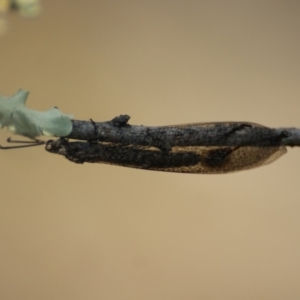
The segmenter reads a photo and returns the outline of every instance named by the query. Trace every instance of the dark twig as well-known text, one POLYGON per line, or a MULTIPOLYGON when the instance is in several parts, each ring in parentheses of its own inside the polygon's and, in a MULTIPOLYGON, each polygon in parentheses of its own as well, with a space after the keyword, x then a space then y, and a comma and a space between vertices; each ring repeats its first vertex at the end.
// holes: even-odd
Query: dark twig
POLYGON ((277 146, 281 145, 290 146, 300 146, 300 129, 292 128, 283 128, 273 129, 255 123, 247 122, 223 122, 201 123, 167 126, 160 126, 156 127, 129 125, 127 122, 130 116, 122 115, 113 119, 112 121, 92 123, 88 121, 84 121, 72 120, 73 126, 72 132, 66 138, 81 140, 92 140, 95 136, 95 124, 97 129, 97 134, 99 142, 106 142, 117 143, 129 145, 131 144, 156 147, 162 150, 169 150, 175 146, 277 146), (121 122, 122 126, 115 119, 126 117, 126 122, 121 122))

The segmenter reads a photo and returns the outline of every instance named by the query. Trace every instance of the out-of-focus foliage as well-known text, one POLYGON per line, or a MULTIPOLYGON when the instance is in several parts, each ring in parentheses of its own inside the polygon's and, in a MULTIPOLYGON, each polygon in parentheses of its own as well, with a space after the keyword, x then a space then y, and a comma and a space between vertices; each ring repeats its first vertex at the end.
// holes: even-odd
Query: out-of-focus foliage
POLYGON ((0 37, 4 34, 6 33, 8 27, 7 22, 7 14, 14 10, 18 12, 21 16, 28 18, 34 17, 38 16, 41 12, 41 0, 0 0, 0 37))
POLYGON ((6 32, 7 28, 7 26, 6 15, 9 10, 10 6, 10 1, 8 0, 0 0, 0 37, 6 32))
POLYGON ((11 6, 12 8, 17 10, 23 17, 34 17, 40 14, 41 10, 41 5, 40 0, 11 0, 11 6))

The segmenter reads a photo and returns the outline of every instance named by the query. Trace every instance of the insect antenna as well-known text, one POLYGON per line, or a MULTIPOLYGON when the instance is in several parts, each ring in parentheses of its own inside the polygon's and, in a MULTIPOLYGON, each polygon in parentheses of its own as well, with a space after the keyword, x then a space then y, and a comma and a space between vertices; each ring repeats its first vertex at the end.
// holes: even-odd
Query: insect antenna
POLYGON ((9 137, 7 140, 8 143, 12 143, 23 144, 25 145, 8 146, 1 146, 0 144, 0 149, 5 150, 11 149, 15 149, 29 147, 37 146, 45 144, 45 142, 37 139, 33 139, 28 141, 14 140, 13 140, 9 137))

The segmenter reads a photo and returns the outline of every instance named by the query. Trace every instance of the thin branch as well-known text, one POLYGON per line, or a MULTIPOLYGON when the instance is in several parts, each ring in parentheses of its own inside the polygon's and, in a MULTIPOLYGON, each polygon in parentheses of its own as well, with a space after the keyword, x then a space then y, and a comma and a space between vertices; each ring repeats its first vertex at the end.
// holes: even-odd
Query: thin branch
POLYGON ((259 146, 263 147, 268 146, 300 146, 300 129, 294 128, 269 128, 255 123, 247 122, 223 122, 201 123, 188 124, 168 126, 156 126, 156 127, 132 125, 128 124, 129 116, 122 115, 110 121, 104 122, 84 121, 72 120, 73 126, 72 132, 66 138, 81 140, 97 140, 101 142, 106 142, 117 143, 125 145, 131 144, 156 147, 162 150, 168 151, 175 146, 259 146))

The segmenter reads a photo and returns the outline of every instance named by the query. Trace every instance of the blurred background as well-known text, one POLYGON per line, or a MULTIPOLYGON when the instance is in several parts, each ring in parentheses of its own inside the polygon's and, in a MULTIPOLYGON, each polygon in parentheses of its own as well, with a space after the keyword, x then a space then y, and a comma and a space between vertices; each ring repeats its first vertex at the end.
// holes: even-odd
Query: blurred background
MULTIPOLYGON (((1 175, 0 220, 0 298, 4 300, 103 299, 190 299, 300 299, 300 185, 300 150, 289 148, 287 154, 268 166, 227 175, 191 175, 138 170, 100 164, 75 165, 63 157, 47 153, 42 147, 0 152, 1 175)), ((41 111, 57 106, 65 113, 74 114, 76 119, 106 121, 120 114, 129 114, 133 125, 163 125, 215 121, 250 121, 273 127, 300 127, 300 59, 300 1, 183 0, 123 1, 117 0, 57 1, 43 0, 37 16, 28 18, 16 10, 2 12, 2 21, 7 25, 0 40, 0 94, 8 97, 21 88, 31 91, 26 106, 41 111)), ((5 130, 0 130, 0 142, 3 146, 7 137, 12 136, 5 130)))

